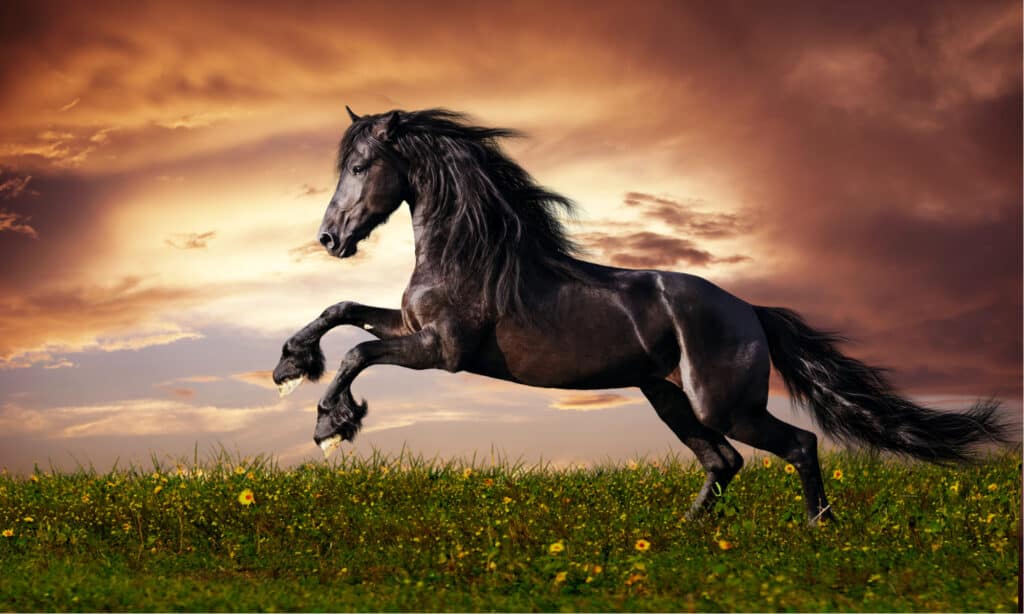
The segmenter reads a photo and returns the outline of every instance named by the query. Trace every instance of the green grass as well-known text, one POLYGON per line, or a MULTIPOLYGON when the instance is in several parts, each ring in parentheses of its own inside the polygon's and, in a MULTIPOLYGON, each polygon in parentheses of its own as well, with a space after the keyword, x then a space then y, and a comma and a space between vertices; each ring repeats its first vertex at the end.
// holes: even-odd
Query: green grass
POLYGON ((0 610, 659 610, 868 610, 1019 611, 1017 596, 1021 474, 1019 455, 998 456, 976 466, 951 469, 836 453, 823 458, 828 490, 840 522, 821 528, 805 527, 798 479, 777 459, 752 458, 707 519, 687 523, 681 517, 703 479, 698 468, 674 460, 564 471, 501 464, 492 468, 379 457, 280 470, 265 460, 220 459, 205 465, 119 470, 106 474, 85 470, 0 479, 0 610), (238 501, 247 488, 256 502, 245 506, 238 501), (637 540, 648 540, 650 550, 637 550, 637 540))

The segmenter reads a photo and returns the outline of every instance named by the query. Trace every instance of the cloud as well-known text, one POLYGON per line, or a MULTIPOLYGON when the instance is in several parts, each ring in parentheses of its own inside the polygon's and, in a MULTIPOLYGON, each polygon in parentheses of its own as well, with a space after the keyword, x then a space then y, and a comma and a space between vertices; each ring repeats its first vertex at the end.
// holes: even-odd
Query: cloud
POLYGON ((172 130, 182 129, 189 130, 208 126, 224 120, 230 115, 225 113, 193 113, 170 119, 161 119, 153 122, 158 126, 172 130))
POLYGON ((699 200, 684 202, 639 192, 628 192, 623 200, 625 205, 639 209, 647 219, 663 223, 678 232, 707 239, 716 239, 727 238, 748 233, 752 228, 752 222, 733 213, 716 212, 708 213, 697 210, 697 206, 704 207, 708 206, 699 200))
POLYGON ((108 143, 109 139, 108 135, 114 127, 95 129, 91 127, 76 127, 70 126, 62 129, 48 128, 30 136, 14 137, 0 147, 0 158, 6 158, 8 163, 14 166, 33 165, 32 162, 44 161, 57 168, 63 169, 78 168, 100 147, 108 143))
POLYGON ((173 379, 165 383, 172 383, 176 382, 187 383, 209 383, 222 381, 224 379, 218 376, 204 375, 197 375, 193 376, 187 376, 173 379))
POLYGON ((288 252, 293 262, 299 262, 317 255, 326 254, 326 253, 322 245, 316 241, 310 241, 299 246, 289 249, 288 252))
POLYGON ((196 392, 194 389, 190 388, 178 387, 180 388, 174 388, 170 390, 170 393, 173 397, 185 400, 191 399, 195 396, 196 392))
POLYGON ((277 388, 272 379, 272 370, 256 370, 246 372, 238 373, 231 375, 231 379, 249 384, 270 390, 276 390, 277 388))
POLYGON ((629 268, 667 268, 677 265, 701 267, 719 263, 734 263, 749 260, 744 256, 715 257, 711 252, 697 247, 695 243, 688 239, 669 236, 649 231, 641 231, 622 234, 613 234, 598 232, 585 233, 581 237, 586 246, 597 249, 606 254, 613 264, 629 268))
POLYGON ((308 184, 303 184, 301 188, 298 196, 303 197, 314 196, 326 193, 329 190, 326 188, 317 188, 312 186, 308 184))
POLYGON ((80 98, 76 97, 76 98, 59 108, 59 112, 65 112, 70 110, 76 106, 80 102, 80 98))
POLYGON ((627 405, 637 404, 639 400, 616 393, 598 392, 592 393, 574 393, 563 397, 551 403, 550 407, 561 410, 576 411, 590 411, 606 409, 627 405))
POLYGON ((31 219, 31 217, 2 209, 0 209, 0 232, 7 231, 25 235, 33 239, 38 239, 38 234, 35 228, 28 223, 31 219))
MULTIPOLYGON (((16 176, 0 181, 0 199, 5 200, 19 198, 24 192, 35 197, 39 194, 33 190, 27 189, 27 187, 32 178, 31 174, 24 176, 16 176)), ((0 174, 2 174, 2 169, 0 169, 0 174)))
POLYGON ((207 247, 209 242, 216 236, 216 231, 208 231, 201 233, 182 233, 173 235, 165 240, 165 244, 176 249, 186 250, 193 249, 203 249, 207 247))
POLYGON ((75 107, 78 103, 83 100, 80 98, 75 98, 75 99, 57 109, 61 113, 68 111, 75 107))
MULTIPOLYGON (((228 433, 247 427, 256 421, 287 411, 284 404, 250 407, 193 406, 183 400, 143 398, 105 404, 40 408, 31 408, 9 403, 0 406, 0 430, 6 434, 35 435, 50 439, 72 439, 97 436, 126 436, 165 435, 179 433, 228 433)), ((178 398, 190 398, 185 394, 178 398)))
POLYGON ((141 278, 126 278, 113 285, 44 289, 28 295, 7 297, 4 310, 0 315, 0 369, 21 368, 57 361, 57 355, 85 351, 109 351, 131 350, 202 337, 199 333, 160 318, 157 314, 175 305, 179 308, 195 300, 195 291, 178 288, 164 288, 144 285, 141 278))

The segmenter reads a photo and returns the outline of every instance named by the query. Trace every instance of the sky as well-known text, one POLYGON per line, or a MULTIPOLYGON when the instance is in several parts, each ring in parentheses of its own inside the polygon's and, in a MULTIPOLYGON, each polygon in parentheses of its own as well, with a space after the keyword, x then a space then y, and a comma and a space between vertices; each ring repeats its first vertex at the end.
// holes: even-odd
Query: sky
MULTIPOLYGON (((329 258, 313 241, 334 185, 336 145, 347 124, 346 103, 358 114, 443 107, 469 113, 479 124, 520 129, 529 135, 504 146, 540 183, 577 201, 581 213, 566 224, 594 261, 621 266, 684 271, 703 276, 749 302, 795 308, 817 327, 839 330, 852 339, 848 354, 891 369, 891 380, 912 398, 941 407, 963 407, 979 397, 998 397, 1019 419, 1022 393, 1022 19, 1020 2, 642 2, 304 2, 16 2, 0 3, 0 350, 0 465, 12 471, 193 458, 223 447, 238 455, 270 454, 285 466, 321 457, 312 440, 315 404, 327 380, 280 400, 269 378, 285 339, 329 305, 344 299, 396 308, 413 265, 409 210, 402 208, 347 261, 329 258)), ((407 452, 442 458, 504 458, 569 465, 686 453, 636 390, 581 392, 533 389, 470 375, 383 367, 369 368, 352 387, 371 406, 361 434, 343 453, 407 452)), ((369 334, 349 327, 323 338, 329 367, 369 334)), ((770 410, 808 427, 774 379, 770 410)))

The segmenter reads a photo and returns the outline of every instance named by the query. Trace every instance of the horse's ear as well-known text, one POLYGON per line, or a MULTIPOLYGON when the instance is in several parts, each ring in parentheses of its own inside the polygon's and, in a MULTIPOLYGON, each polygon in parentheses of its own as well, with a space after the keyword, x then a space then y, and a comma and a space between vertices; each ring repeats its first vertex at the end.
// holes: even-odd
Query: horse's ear
POLYGON ((352 122, 354 123, 360 119, 360 117, 353 112, 349 107, 350 106, 346 105, 346 110, 352 122))
POLYGON ((391 111, 377 121, 372 132, 374 137, 383 142, 387 142, 393 138, 397 133, 400 127, 401 119, 399 111, 391 111))

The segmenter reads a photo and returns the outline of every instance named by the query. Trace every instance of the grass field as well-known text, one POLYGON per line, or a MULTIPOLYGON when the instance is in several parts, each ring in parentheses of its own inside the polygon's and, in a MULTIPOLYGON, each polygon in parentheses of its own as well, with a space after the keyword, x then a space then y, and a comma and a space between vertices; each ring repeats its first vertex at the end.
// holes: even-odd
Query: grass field
POLYGON ((83 471, 0 478, 0 610, 715 610, 870 610, 1017 611, 1021 470, 1019 454, 995 457, 977 466, 949 469, 842 453, 823 457, 827 486, 840 522, 820 528, 805 527, 798 479, 777 459, 752 458, 708 518, 688 523, 681 517, 703 479, 698 468, 672 460, 573 470, 530 468, 507 463, 485 466, 378 457, 280 470, 264 459, 235 459, 99 473, 83 471))

